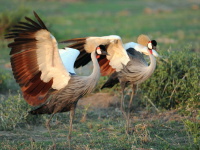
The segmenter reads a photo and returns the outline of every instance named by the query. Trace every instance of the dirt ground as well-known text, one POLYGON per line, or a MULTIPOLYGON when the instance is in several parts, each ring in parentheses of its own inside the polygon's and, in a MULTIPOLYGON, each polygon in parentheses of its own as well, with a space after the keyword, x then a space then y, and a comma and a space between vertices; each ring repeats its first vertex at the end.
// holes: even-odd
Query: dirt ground
MULTIPOLYGON (((90 107, 88 108, 99 109, 104 108, 104 109, 108 108, 112 106, 116 107, 119 107, 120 103, 120 98, 116 96, 112 95, 108 93, 93 93, 95 94, 90 94, 90 95, 83 98, 78 102, 78 107, 83 106, 83 107, 88 106, 90 107)), ((180 116, 182 115, 178 114, 177 110, 162 111, 158 111, 150 112, 149 111, 145 109, 145 110, 141 108, 137 108, 135 112, 134 111, 133 119, 140 120, 147 119, 154 120, 161 119, 165 121, 177 121, 181 119, 186 119, 185 116, 180 116)), ((115 109, 117 110, 119 108, 115 109)))
POLYGON ((94 108, 108 108, 110 106, 117 105, 120 101, 120 99, 116 96, 112 95, 108 93, 93 93, 95 94, 90 94, 90 95, 85 97, 80 100, 79 99, 78 106, 85 106, 89 105, 89 107, 94 108))

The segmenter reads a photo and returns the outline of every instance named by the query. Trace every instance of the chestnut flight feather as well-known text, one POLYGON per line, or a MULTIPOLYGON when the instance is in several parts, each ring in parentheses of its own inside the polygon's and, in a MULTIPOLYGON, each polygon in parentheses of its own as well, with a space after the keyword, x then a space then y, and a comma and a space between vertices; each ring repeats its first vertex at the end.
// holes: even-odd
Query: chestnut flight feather
POLYGON ((14 41, 7 46, 11 48, 10 56, 11 64, 14 76, 17 82, 20 86, 25 99, 29 104, 33 106, 37 106, 43 103, 47 100, 49 92, 56 90, 60 90, 66 86, 67 86, 71 76, 68 72, 63 65, 59 55, 56 39, 53 37, 44 24, 34 11, 34 14, 39 23, 36 22, 26 17, 25 18, 29 23, 20 22, 18 26, 15 27, 18 29, 12 30, 10 34, 6 35, 6 38, 14 38, 14 41))

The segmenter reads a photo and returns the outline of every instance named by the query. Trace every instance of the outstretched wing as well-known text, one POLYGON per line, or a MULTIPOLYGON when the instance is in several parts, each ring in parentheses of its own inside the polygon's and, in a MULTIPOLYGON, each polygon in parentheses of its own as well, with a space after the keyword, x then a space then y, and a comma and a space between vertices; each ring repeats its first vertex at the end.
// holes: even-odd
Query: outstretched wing
POLYGON ((98 59, 101 70, 101 73, 103 76, 108 75, 116 71, 118 72, 119 71, 123 68, 123 65, 126 65, 130 60, 125 49, 124 49, 122 41, 120 37, 115 35, 109 35, 111 36, 95 37, 80 38, 64 41, 61 43, 74 43, 68 46, 69 47, 74 48, 79 50, 80 52, 80 54, 77 59, 75 63, 75 68, 86 65, 87 63, 91 61, 90 54, 87 53, 90 53, 98 47, 96 46, 104 45, 106 48, 109 55, 105 56, 102 56, 98 59))
POLYGON ((35 17, 38 22, 34 21, 26 16, 25 19, 29 22, 21 22, 15 27, 16 28, 4 37, 8 39, 10 38, 14 38, 14 41, 7 46, 11 48, 10 56, 11 64, 13 73, 17 83, 19 84, 23 93, 24 98, 30 105, 35 106, 39 105, 45 102, 48 97, 48 94, 51 89, 59 90, 65 87, 70 79, 70 74, 65 68, 62 62, 58 51, 57 42, 55 38, 51 34, 48 30, 43 22, 35 12, 34 13, 35 17))

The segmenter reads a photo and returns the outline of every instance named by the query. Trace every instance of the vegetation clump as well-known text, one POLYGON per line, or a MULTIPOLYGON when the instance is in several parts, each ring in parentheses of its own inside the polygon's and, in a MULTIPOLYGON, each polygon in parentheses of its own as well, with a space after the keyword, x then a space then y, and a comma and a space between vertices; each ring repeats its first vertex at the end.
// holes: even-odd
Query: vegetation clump
POLYGON ((181 51, 162 51, 158 53, 163 57, 157 59, 157 67, 154 73, 151 78, 141 85, 142 99, 148 98, 158 107, 167 109, 176 108, 181 108, 185 110, 191 111, 195 108, 199 108, 200 92, 199 94, 200 88, 200 83, 199 76, 200 72, 199 67, 200 61, 200 57, 199 53, 191 52, 189 48, 185 48, 181 51))

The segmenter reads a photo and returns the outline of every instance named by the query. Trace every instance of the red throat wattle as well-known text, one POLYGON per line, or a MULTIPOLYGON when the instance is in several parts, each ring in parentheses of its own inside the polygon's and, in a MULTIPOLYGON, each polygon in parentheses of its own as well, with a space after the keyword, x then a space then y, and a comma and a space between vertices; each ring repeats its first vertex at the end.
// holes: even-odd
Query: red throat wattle
POLYGON ((100 55, 96 55, 97 60, 99 57, 100 59, 100 55))
POLYGON ((150 54, 152 54, 152 50, 149 50, 150 54))

